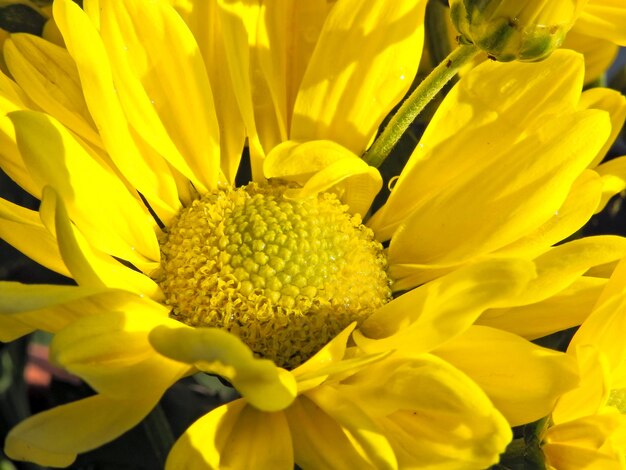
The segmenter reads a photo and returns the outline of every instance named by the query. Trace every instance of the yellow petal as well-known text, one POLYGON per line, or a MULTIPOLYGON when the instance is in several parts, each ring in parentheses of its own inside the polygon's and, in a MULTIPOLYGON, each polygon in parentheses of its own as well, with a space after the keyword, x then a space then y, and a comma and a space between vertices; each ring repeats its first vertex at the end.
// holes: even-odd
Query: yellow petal
POLYGON ((127 179, 151 204, 158 213, 171 216, 176 213, 179 206, 176 195, 176 190, 169 167, 163 160, 152 152, 147 152, 134 138, 133 132, 123 112, 113 79, 111 68, 104 46, 98 32, 85 13, 72 0, 58 0, 53 5, 54 17, 63 35, 68 51, 76 63, 81 81, 81 85, 89 111, 98 129, 103 142, 111 158, 127 179))
MULTIPOLYGON (((623 470, 623 464, 621 460, 619 451, 613 452, 613 455, 608 455, 604 452, 593 449, 589 449, 557 442, 558 443, 547 443, 542 446, 548 464, 550 469, 566 470, 577 470, 582 467, 591 470, 623 470)), ((584 432, 593 433, 597 433, 597 429, 593 428, 584 429, 584 432)))
POLYGON ((621 470, 623 466, 623 451, 613 446, 610 440, 612 433, 623 423, 624 417, 616 413, 611 415, 598 415, 588 416, 573 421, 549 428, 545 438, 545 442, 542 447, 550 465, 560 470, 576 470, 582 468, 588 468, 592 470, 621 470))
POLYGON ((400 0, 392 2, 364 3, 357 0, 345 0, 336 3, 327 18, 301 84, 295 104, 290 139, 302 141, 322 139, 333 140, 359 155, 365 150, 385 116, 407 91, 416 73, 423 45, 424 23, 423 18, 426 1, 418 0, 400 0))
POLYGON ((10 431, 5 443, 5 452, 11 458, 17 460, 27 460, 43 466, 62 467, 70 465, 75 459, 77 454, 94 449, 114 439, 138 424, 158 402, 158 398, 147 388, 138 400, 122 400, 100 395, 90 397, 37 414, 20 423, 10 431))
POLYGON ((166 316, 167 309, 159 304, 147 301, 143 303, 136 302, 131 308, 120 311, 110 311, 88 316, 72 323, 55 335, 51 344, 51 360, 84 380, 100 393, 113 397, 130 399, 142 395, 146 389, 150 389, 150 393, 160 395, 170 386, 191 369, 189 365, 174 361, 161 355, 153 349, 148 340, 149 333, 156 325, 177 323, 166 316))
POLYGON ((425 354, 418 356, 394 356, 353 377, 344 385, 338 386, 339 392, 347 401, 356 404, 371 415, 391 444, 398 458, 398 468, 485 468, 496 462, 500 454, 511 438, 511 432, 508 424, 479 387, 461 372, 437 357, 425 354))
POLYGON ((75 63, 65 49, 35 36, 28 34, 14 34, 5 44, 4 52, 7 63, 12 75, 34 102, 44 111, 52 115, 70 129, 95 146, 101 147, 102 143, 86 105, 75 63))
POLYGON ((387 203, 368 223, 380 239, 388 239, 403 220, 429 197, 445 188, 467 179, 499 160, 514 162, 517 157, 511 154, 512 144, 542 126, 544 122, 554 120, 554 115, 569 114, 577 107, 582 85, 583 57, 570 51, 557 51, 546 60, 533 64, 513 62, 505 64, 487 61, 474 69, 460 80, 442 102, 395 185, 387 203))
MULTIPOLYGON (((545 252, 552 246, 567 238, 588 222, 592 215, 598 211, 601 198, 608 197, 609 189, 603 187, 605 183, 595 171, 586 170, 581 173, 572 186, 563 204, 547 221, 523 237, 496 251, 498 255, 507 256, 517 256, 533 258, 545 252)), ((611 185, 612 189, 617 185, 611 185)))
POLYGON ((163 295, 158 285, 146 275, 122 264, 107 254, 94 248, 76 228, 70 220, 65 205, 52 188, 45 186, 40 210, 43 219, 48 218, 54 221, 59 250, 74 279, 79 285, 95 287, 105 287, 125 289, 156 300, 161 300, 163 295))
POLYGON ((599 165, 596 170, 601 177, 602 185, 602 197, 601 201, 598 205, 597 212, 602 211, 611 198, 626 189, 626 156, 622 156, 608 161, 599 165))
POLYGON ((552 413, 552 421, 557 425, 599 413, 608 398, 611 386, 611 375, 608 362, 605 357, 601 355, 595 346, 584 344, 569 351, 577 358, 581 380, 578 386, 560 397, 552 413))
POLYGON ((16 127, 17 142, 26 164, 33 177, 41 186, 51 185, 66 203, 71 218, 94 245, 111 254, 139 264, 148 260, 158 260, 160 255, 157 241, 153 230, 154 222, 148 212, 110 170, 97 161, 54 119, 44 114, 30 111, 18 111, 9 115, 16 127))
POLYGON ((381 360, 390 354, 390 352, 384 352, 376 354, 348 354, 348 358, 343 358, 346 354, 346 344, 357 323, 352 323, 336 336, 312 357, 292 371, 292 373, 297 382, 298 390, 298 394, 302 394, 306 391, 316 387, 330 378, 334 380, 339 376, 343 379, 368 365, 381 360))
MULTIPOLYGON (((273 111, 271 103, 268 110, 269 93, 264 93, 265 83, 252 73, 256 64, 251 64, 253 58, 249 46, 255 39, 258 22, 260 6, 256 0, 247 0, 239 2, 231 2, 224 0, 218 0, 220 19, 224 35, 224 42, 230 75, 241 115, 245 126, 249 145, 253 180, 263 180, 262 163, 265 153, 271 148, 264 149, 259 137, 255 113, 255 106, 259 111, 261 118, 266 114, 272 117, 273 111)), ((258 127, 263 127, 275 135, 274 120, 265 119, 260 122, 258 127)), ((275 139, 273 135, 267 138, 275 139)))
POLYGON ((366 410, 353 402, 332 387, 322 386, 308 392, 307 397, 311 400, 340 425, 345 433, 358 445, 366 458, 376 469, 398 469, 397 460, 389 442, 369 415, 366 410))
POLYGON ((332 190, 338 193, 342 201, 349 206, 350 212, 362 215, 366 214, 374 198, 382 186, 382 178, 378 170, 368 165, 356 155, 340 145, 330 141, 313 141, 300 144, 289 140, 277 146, 269 153, 264 163, 264 174, 270 178, 275 177, 297 182, 304 186, 300 189, 290 189, 285 192, 285 196, 289 198, 306 198, 322 192, 332 190))
POLYGON ((299 393, 310 388, 317 386, 325 380, 328 374, 325 373, 326 369, 339 363, 343 360, 346 350, 346 346, 349 338, 357 323, 352 323, 336 336, 313 356, 305 362, 293 370, 293 375, 297 380, 299 393))
POLYGON ((0 198, 0 238, 7 242, 36 262, 52 270, 69 277, 70 273, 62 259, 56 239, 42 224, 37 212, 29 210, 0 198))
POLYGON ((582 13, 576 23, 577 30, 585 34, 606 39, 622 46, 626 46, 626 6, 619 0, 589 0, 582 13))
POLYGON ((355 469, 372 470, 378 469, 372 462, 368 461, 347 431, 334 419, 306 396, 300 396, 285 412, 290 426, 296 463, 303 468, 308 468, 324 470, 351 470, 355 469))
POLYGON ((296 382, 293 376, 285 370, 277 367, 269 360, 255 358, 251 350, 233 335, 222 330, 213 328, 170 328, 163 326, 154 329, 150 334, 150 342, 159 353, 178 361, 193 365, 206 372, 218 374, 230 381, 233 385, 250 404, 263 411, 279 411, 290 405, 296 395, 296 382))
POLYGON ((612 297, 599 304, 593 312, 581 326, 570 342, 568 349, 573 349, 585 344, 593 344, 601 353, 605 355, 609 363, 610 370, 615 370, 623 363, 626 356, 626 345, 620 335, 626 330, 626 317, 623 313, 626 306, 626 294, 621 293, 612 297))
POLYGON ((11 342, 36 330, 36 328, 20 321, 16 316, 0 315, 0 341, 5 342, 11 342))
POLYGON ((615 141, 623 126, 626 118, 626 97, 617 91, 604 88, 593 88, 582 93, 579 105, 579 109, 599 109, 607 111, 611 121, 611 134, 604 145, 589 166, 591 168, 595 168, 603 159, 615 141))
POLYGON ((384 306, 371 315, 353 335, 356 344, 367 352, 374 352, 388 350, 403 350, 415 353, 426 352, 466 330, 484 310, 510 296, 515 296, 528 282, 534 275, 534 267, 531 263, 520 260, 493 260, 463 268, 437 280, 407 292, 384 306))
POLYGON ((14 181, 29 193, 35 197, 40 198, 41 187, 35 183, 25 166, 22 158, 19 152, 15 138, 15 133, 13 124, 5 115, 11 112, 22 109, 27 109, 28 107, 24 102, 25 96, 20 96, 24 94, 13 81, 0 72, 0 116, 0 164, 4 172, 14 181))
POLYGON ((96 29, 99 31, 100 29, 100 18, 101 0, 83 0, 83 9, 96 29))
POLYGON ((562 47, 568 49, 572 49, 584 54, 585 58, 585 84, 589 84, 600 78, 609 68, 614 61, 618 53, 619 49, 617 45, 610 41, 581 33, 576 23, 573 28, 568 32, 562 47))
MULTIPOLYGON (((412 263, 430 266, 448 265, 455 262, 461 263, 500 248, 532 232, 548 221, 563 204, 573 184, 606 141, 610 128, 606 112, 586 110, 546 124, 539 132, 516 144, 491 165, 464 181, 441 189, 413 212, 394 235, 389 248, 390 274, 396 279, 400 278, 392 266, 396 263, 412 263)), ((421 275, 420 282, 429 281, 430 275, 416 266, 416 276, 421 275)))
POLYGON ((582 324, 592 311, 602 291, 607 283, 606 279, 582 276, 570 286, 557 294, 537 303, 517 307, 488 309, 475 323, 487 326, 511 332, 528 339, 535 339, 582 324))
POLYGON ((598 302, 598 306, 611 299, 622 294, 624 284, 626 281, 626 259, 622 259, 614 268, 608 272, 609 276, 603 275, 607 273, 595 274, 600 277, 610 277, 608 284, 602 293, 598 302))
POLYGON ((294 465, 293 452, 289 430, 285 416, 281 413, 265 413, 245 405, 245 400, 238 400, 215 409, 200 418, 188 428, 175 444, 170 452, 166 464, 166 470, 209 469, 292 469, 294 465))
POLYGON ((469 376, 485 391, 496 407, 507 419, 512 427, 538 420, 551 412, 558 397, 577 385, 579 379, 575 360, 566 354, 537 346, 513 334, 484 326, 473 326, 464 333, 434 350, 432 353, 442 358, 469 376))
POLYGON ((42 330, 50 332, 57 332, 78 318, 92 313, 97 310, 103 301, 111 305, 119 301, 123 294, 98 289, 69 286, 54 286, 42 284, 32 285, 21 284, 16 282, 1 282, 0 287, 0 315, 12 317, 18 324, 10 319, 5 323, 14 326, 9 330, 0 329, 0 341, 12 341, 27 332, 42 330), (26 327, 21 327, 20 323, 28 327, 28 331, 26 327))
POLYGON ((180 5, 174 5, 195 37, 204 60, 211 85, 215 107, 220 129, 219 139, 221 150, 221 169, 229 183, 235 185, 235 179, 243 149, 245 138, 245 130, 243 121, 239 112, 237 102, 229 74, 225 72, 228 68, 223 32, 217 2, 187 2, 184 8, 180 5))
MULTIPOLYGON (((304 2, 296 0, 281 0, 283 1, 266 2, 262 11, 262 18, 259 22, 254 53, 258 56, 258 61, 272 98, 277 125, 285 141, 291 124, 293 109, 299 87, 324 23, 328 11, 327 0, 311 0, 304 2)), ((263 119, 262 115, 258 112, 257 119, 263 119)))
POLYGON ((626 255, 626 238, 615 236, 608 235, 581 238, 552 248, 544 254, 534 260, 537 270, 537 277, 530 282, 518 297, 506 299, 501 306, 512 306, 523 305, 538 302, 546 299, 568 287, 588 270, 592 267, 609 263, 619 260, 626 255))
MULTIPOLYGON (((2 282, 0 286, 0 314, 14 317, 21 322, 29 326, 32 330, 39 329, 49 332, 55 333, 82 317, 108 311, 138 308, 146 301, 135 294, 119 290, 86 288, 73 286, 27 285, 11 282, 2 282)), ((11 341, 15 337, 8 339, 0 339, 0 341, 11 341)), ((166 310, 163 315, 168 315, 166 310)))
POLYGON ((219 143, 219 130, 209 81, 202 57, 193 36, 182 20, 166 2, 139 2, 133 0, 103 2, 100 14, 101 36, 110 60, 116 89, 129 122, 144 140, 177 169, 186 176, 202 191, 216 188, 220 170, 219 143))
POLYGON ((228 439, 236 424, 239 416, 246 407, 245 400, 240 399, 218 407, 200 418, 189 427, 176 442, 169 453, 165 466, 165 470, 183 470, 201 468, 216 470, 220 468, 220 463, 222 450, 228 443, 228 439))

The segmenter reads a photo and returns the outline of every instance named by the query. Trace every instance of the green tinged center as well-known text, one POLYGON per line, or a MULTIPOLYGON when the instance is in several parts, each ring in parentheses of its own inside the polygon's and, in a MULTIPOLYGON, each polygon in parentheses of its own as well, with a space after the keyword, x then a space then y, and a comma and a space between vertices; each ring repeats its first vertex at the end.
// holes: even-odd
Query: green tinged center
POLYGON ((326 193, 303 200, 286 199, 283 194, 287 187, 283 185, 260 185, 252 183, 245 187, 220 189, 207 194, 182 211, 166 230, 160 241, 162 259, 160 268, 153 276, 164 292, 172 317, 191 326, 222 328, 240 337, 258 356, 274 360, 280 367, 293 368, 305 361, 350 323, 363 320, 391 299, 390 281, 386 273, 386 259, 381 245, 357 215, 350 215, 334 194, 326 193))

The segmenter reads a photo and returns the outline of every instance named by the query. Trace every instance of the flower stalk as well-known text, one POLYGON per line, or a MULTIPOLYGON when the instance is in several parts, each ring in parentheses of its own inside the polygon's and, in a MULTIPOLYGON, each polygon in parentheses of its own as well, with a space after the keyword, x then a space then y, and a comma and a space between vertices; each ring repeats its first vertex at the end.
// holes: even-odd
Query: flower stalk
POLYGON ((475 45, 460 45, 447 56, 418 86, 403 103, 396 113, 391 119, 383 131, 376 139, 370 148, 363 156, 363 160, 371 166, 378 167, 382 164, 401 137, 418 115, 446 84, 458 72, 461 67, 475 57, 480 51, 475 45))

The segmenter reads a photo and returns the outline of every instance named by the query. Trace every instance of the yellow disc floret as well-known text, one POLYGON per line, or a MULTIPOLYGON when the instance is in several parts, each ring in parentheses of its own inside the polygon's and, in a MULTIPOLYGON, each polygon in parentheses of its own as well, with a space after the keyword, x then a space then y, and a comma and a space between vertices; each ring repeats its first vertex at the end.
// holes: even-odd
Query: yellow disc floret
POLYGON ((160 242, 162 258, 161 267, 153 276, 163 290, 173 318, 192 326, 219 327, 237 335, 259 356, 274 360, 278 365, 289 368, 295 367, 311 356, 351 322, 363 320, 390 299, 391 293, 382 246, 374 239, 372 231, 363 225, 358 215, 350 215, 334 194, 326 193, 303 200, 286 199, 283 195, 286 185, 252 184, 244 187, 220 189, 207 194, 182 211, 166 230, 160 242))

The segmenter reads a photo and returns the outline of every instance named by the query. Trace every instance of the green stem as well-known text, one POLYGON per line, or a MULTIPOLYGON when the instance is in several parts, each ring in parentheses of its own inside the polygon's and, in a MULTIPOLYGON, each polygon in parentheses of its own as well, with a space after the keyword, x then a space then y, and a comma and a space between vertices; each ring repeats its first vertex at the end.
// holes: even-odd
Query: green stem
POLYGON ((501 461, 511 463, 509 462, 518 463, 523 462, 525 457, 527 448, 524 438, 519 438, 511 441, 507 447, 504 455, 501 461))
POLYGON ((479 50, 475 45, 460 45, 447 56, 418 86, 404 102, 396 113, 390 120, 386 127, 363 157, 364 161, 372 166, 379 167, 389 154, 400 138, 417 116, 451 78, 457 73, 460 68, 478 54, 479 50))

